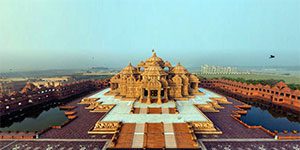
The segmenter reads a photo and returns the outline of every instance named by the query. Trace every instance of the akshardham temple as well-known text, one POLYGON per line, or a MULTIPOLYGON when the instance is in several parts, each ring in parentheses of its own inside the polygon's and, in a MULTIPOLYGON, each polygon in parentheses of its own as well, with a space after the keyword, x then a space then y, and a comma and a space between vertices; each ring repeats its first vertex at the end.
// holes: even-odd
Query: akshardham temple
POLYGON ((87 105, 85 108, 94 113, 101 113, 106 112, 105 116, 101 117, 91 129, 87 132, 90 134, 114 134, 109 145, 110 148, 198 148, 199 147, 195 134, 222 134, 222 131, 213 125, 215 124, 202 112, 218 112, 222 107, 218 104, 227 104, 229 103, 225 97, 216 94, 198 87, 199 79, 194 75, 187 71, 187 69, 179 63, 173 67, 169 61, 165 61, 161 58, 152 50, 152 56, 134 66, 131 63, 110 79, 110 88, 105 89, 94 95, 83 99, 79 104, 87 105))
POLYGON ((109 94, 121 99, 128 100, 138 100, 141 102, 152 103, 156 103, 160 104, 167 101, 171 99, 182 100, 186 100, 193 97, 197 94, 201 94, 198 89, 199 79, 194 75, 188 72, 186 68, 179 63, 173 67, 169 61, 165 61, 161 58, 157 56, 153 49, 152 52, 152 56, 145 61, 141 61, 135 68, 131 63, 115 76, 111 78, 111 85, 109 94))
MULTIPOLYGON (((21 92, 0 98, 0 114, 4 112, 10 113, 17 108, 23 109, 30 105, 57 100, 67 100, 78 94, 98 90, 93 93, 58 106, 68 120, 59 125, 55 125, 37 132, 0 132, 0 145, 4 142, 4 149, 72 149, 76 147, 82 149, 198 149, 230 149, 232 145, 238 148, 242 145, 246 145, 244 149, 259 149, 271 141, 274 145, 278 145, 279 140, 274 140, 275 136, 279 139, 299 139, 299 132, 285 133, 279 133, 273 132, 261 126, 251 126, 242 121, 241 118, 251 106, 238 100, 215 93, 215 89, 233 91, 250 96, 272 97, 271 101, 281 102, 283 104, 293 104, 298 107, 299 91, 290 90, 284 83, 280 82, 274 87, 258 85, 249 85, 226 80, 201 80, 200 84, 198 78, 189 72, 179 63, 175 66, 159 57, 153 52, 152 56, 136 66, 130 64, 109 80, 95 81, 91 80, 55 86, 49 83, 49 87, 43 86, 37 87, 30 83, 25 86, 21 92), (257 140, 249 143, 248 139, 265 138, 259 143, 263 146, 258 146, 257 140), (31 139, 33 138, 41 138, 37 141, 22 141, 19 139, 31 139), (7 143, 1 139, 15 139, 7 143), (230 143, 225 146, 221 143, 230 143)), ((299 141, 292 141, 288 144, 282 143, 282 145, 289 145, 299 141)))

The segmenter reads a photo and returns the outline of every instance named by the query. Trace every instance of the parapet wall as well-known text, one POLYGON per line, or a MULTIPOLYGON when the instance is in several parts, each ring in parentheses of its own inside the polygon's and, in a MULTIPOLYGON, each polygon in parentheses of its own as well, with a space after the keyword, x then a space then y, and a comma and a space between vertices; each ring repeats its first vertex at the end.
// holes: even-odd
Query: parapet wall
POLYGON ((46 102, 52 102, 50 101, 60 100, 72 97, 86 92, 95 90, 100 89, 109 85, 109 79, 105 79, 103 80, 90 80, 78 81, 62 85, 60 85, 56 87, 43 87, 39 88, 27 85, 28 88, 25 86, 23 90, 19 92, 17 91, 14 92, 9 95, 2 95, 0 98, 0 116, 2 116, 36 105, 46 102))

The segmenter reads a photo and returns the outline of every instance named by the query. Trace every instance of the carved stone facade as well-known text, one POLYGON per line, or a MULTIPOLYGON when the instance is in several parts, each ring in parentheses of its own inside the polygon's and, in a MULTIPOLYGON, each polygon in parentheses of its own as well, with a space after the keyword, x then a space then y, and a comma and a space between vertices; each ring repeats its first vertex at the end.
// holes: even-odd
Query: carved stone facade
POLYGON ((101 104, 103 105, 98 105, 90 112, 107 112, 111 110, 115 105, 116 104, 101 104))
POLYGON ((114 133, 121 127, 121 123, 116 121, 114 122, 98 121, 92 129, 89 129, 91 130, 87 132, 90 134, 105 134, 114 133))
POLYGON ((130 64, 126 67, 118 74, 111 78, 110 85, 110 92, 106 94, 108 94, 124 100, 139 100, 140 102, 153 103, 161 103, 166 102, 171 99, 182 100, 186 100, 193 97, 196 94, 201 94, 198 89, 199 79, 194 75, 190 73, 179 63, 174 67, 167 61, 163 61, 153 50, 153 55, 145 61, 142 61, 135 67, 130 64))
POLYGON ((190 124, 195 132, 195 133, 208 134, 222 134, 222 132, 217 130, 214 126, 214 125, 211 121, 208 121, 204 122, 190 122, 190 124))
POLYGON ((81 102, 77 104, 90 104, 94 102, 95 102, 101 98, 84 98, 80 101, 81 102))
POLYGON ((99 98, 84 98, 77 104, 80 104, 89 105, 84 108, 90 110, 90 112, 107 112, 111 110, 115 105, 116 104, 102 104, 102 102, 97 102, 97 100, 101 99, 99 98))

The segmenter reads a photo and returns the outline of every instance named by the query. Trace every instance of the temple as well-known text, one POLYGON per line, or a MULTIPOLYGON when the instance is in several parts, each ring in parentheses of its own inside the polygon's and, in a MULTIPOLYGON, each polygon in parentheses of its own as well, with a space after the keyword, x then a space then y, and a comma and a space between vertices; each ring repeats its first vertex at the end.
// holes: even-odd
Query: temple
POLYGON ((172 66, 170 62, 164 60, 157 56, 153 49, 152 52, 152 56, 145 61, 141 61, 135 68, 131 63, 120 72, 111 78, 110 85, 110 92, 107 94, 113 95, 117 98, 125 100, 138 100, 141 102, 150 104, 151 103, 156 103, 160 104, 168 101, 169 100, 187 100, 197 94, 201 94, 198 89, 199 79, 194 75, 188 72, 186 68, 179 63, 174 67, 172 66))

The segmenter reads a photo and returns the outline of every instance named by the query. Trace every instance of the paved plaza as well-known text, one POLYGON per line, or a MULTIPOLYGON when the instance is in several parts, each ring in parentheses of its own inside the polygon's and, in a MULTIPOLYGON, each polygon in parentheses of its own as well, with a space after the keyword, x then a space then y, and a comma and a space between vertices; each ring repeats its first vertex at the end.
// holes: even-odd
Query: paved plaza
MULTIPOLYGON (((79 105, 81 98, 78 98, 66 105, 77 106, 75 109, 78 117, 67 125, 60 129, 51 129, 40 136, 39 139, 25 140, 20 139, 6 140, 0 140, 0 150, 45 150, 43 149, 52 150, 73 150, 77 149, 84 150, 90 150, 106 149, 113 135, 112 134, 100 135, 91 135, 87 134, 88 130, 93 127, 96 122, 102 119, 105 119, 105 113, 94 113, 90 112, 84 108, 87 105, 79 105)), ((228 101, 232 102, 232 104, 221 105, 225 108, 220 110, 220 112, 216 113, 204 113, 209 119, 213 121, 215 126, 219 128, 224 133, 217 135, 206 135, 196 134, 199 146, 203 149, 220 150, 258 150, 280 149, 293 150, 300 150, 299 140, 287 141, 282 141, 276 140, 271 136, 259 129, 249 129, 239 123, 231 117, 232 111, 237 110, 234 106, 237 105, 241 105, 242 103, 227 96, 228 101)), ((162 125, 156 125, 154 120, 143 119, 142 123, 132 124, 128 123, 126 129, 125 127, 121 130, 122 136, 121 138, 125 138, 132 136, 133 141, 126 141, 117 146, 122 147, 122 144, 134 145, 142 148, 143 145, 156 147, 164 146, 170 148, 177 146, 178 147, 184 147, 184 142, 178 143, 180 136, 189 136, 189 134, 182 134, 178 135, 180 129, 179 125, 172 125, 168 122, 176 121, 175 122, 180 123, 181 119, 177 118, 175 119, 165 119, 162 125), (152 139, 163 141, 164 145, 154 145, 152 139), (144 124, 145 121, 153 121, 154 124, 144 124), (160 128, 159 132, 151 129, 155 128, 160 128), (151 136, 156 134, 156 138, 151 136), (153 128, 148 127, 155 125, 153 128)), ((184 116, 184 112, 189 113, 196 110, 186 110, 185 106, 197 103, 201 103, 209 101, 209 97, 219 97, 221 96, 208 90, 200 89, 206 95, 189 100, 184 103, 171 101, 168 103, 160 105, 154 104, 148 107, 155 109, 160 107, 163 108, 171 108, 176 106, 179 112, 184 116)), ((96 96, 100 97, 100 101, 105 104, 120 104, 120 108, 116 107, 111 111, 114 115, 114 109, 118 110, 121 114, 128 113, 129 108, 132 106, 139 108, 139 109, 144 108, 144 104, 128 102, 121 102, 110 97, 103 98, 103 94, 108 91, 106 89, 94 94, 89 95, 92 97, 96 96)), ((146 115, 144 114, 129 114, 132 115, 146 115)), ((182 121, 189 120, 183 117, 182 121)), ((189 138, 180 137, 184 140, 189 138)), ((179 115, 177 114, 166 114, 169 115, 179 115)), ((155 114, 145 114, 150 116, 155 114)), ((186 115, 186 117, 195 117, 186 115)))
POLYGON ((202 149, 213 150, 300 150, 300 141, 250 141, 244 140, 246 141, 226 141, 204 142, 202 143, 206 146, 202 149))

